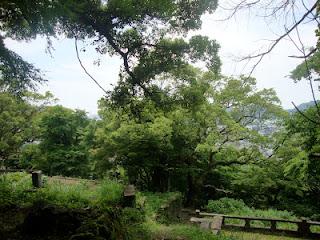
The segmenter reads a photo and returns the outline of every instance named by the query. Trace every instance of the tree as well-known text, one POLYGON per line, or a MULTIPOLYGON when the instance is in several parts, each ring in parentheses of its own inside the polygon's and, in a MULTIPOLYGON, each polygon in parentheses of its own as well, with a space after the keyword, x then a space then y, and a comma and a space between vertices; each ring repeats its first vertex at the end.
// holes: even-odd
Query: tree
POLYGON ((0 121, 1 125, 0 132, 1 137, 0 144, 0 157, 2 166, 18 167, 19 163, 19 156, 23 145, 34 142, 37 138, 38 134, 38 129, 35 123, 36 117, 44 106, 52 100, 52 96, 49 92, 42 96, 38 94, 24 93, 25 97, 22 99, 11 95, 5 92, 0 92, 0 121))
MULTIPOLYGON (((285 124, 274 136, 280 144, 277 144, 273 154, 263 161, 260 161, 256 164, 245 165, 233 173, 229 175, 236 196, 244 200, 252 205, 261 207, 272 206, 293 211, 300 215, 307 216, 312 216, 320 207, 317 205, 319 193, 319 179, 320 173, 318 165, 319 160, 318 156, 319 146, 319 139, 318 141, 319 129, 318 124, 306 120, 300 113, 297 112, 285 119, 285 124)), ((313 118, 317 113, 315 105, 302 113, 313 118)))
POLYGON ((77 110, 75 111, 59 106, 53 106, 47 108, 41 115, 39 120, 40 134, 39 141, 40 157, 34 162, 35 166, 50 175, 81 176, 86 176, 89 174, 88 169, 88 154, 85 147, 82 144, 82 140, 84 133, 84 129, 89 125, 89 120, 84 111, 77 110))
POLYGON ((101 101, 100 110, 102 121, 97 130, 97 147, 95 151, 100 157, 99 166, 109 167, 113 165, 121 165, 127 170, 130 180, 142 188, 155 191, 178 190, 186 194, 187 204, 191 205, 203 198, 204 186, 216 189, 223 186, 221 168, 234 165, 240 165, 256 161, 256 157, 262 156, 261 149, 269 147, 268 137, 262 134, 267 121, 276 121, 283 113, 273 90, 256 91, 254 79, 245 77, 238 79, 218 77, 212 72, 203 72, 198 69, 188 66, 164 75, 162 79, 158 79, 157 92, 157 103, 147 98, 139 98, 133 99, 131 104, 120 108, 114 108, 111 103, 101 101), (136 112, 127 111, 133 104, 136 112))
MULTIPOLYGON (((217 44, 207 38, 198 36, 193 38, 188 42, 179 38, 171 40, 173 35, 185 34, 189 31, 199 29, 201 25, 201 15, 207 12, 213 12, 217 6, 217 0, 203 0, 181 1, 166 0, 161 2, 154 0, 149 1, 115 0, 104 1, 86 0, 76 1, 72 0, 62 1, 33 0, 28 2, 14 1, 2 1, 0 6, 1 12, 1 31, 8 37, 19 40, 29 40, 39 35, 50 37, 64 34, 68 37, 83 40, 90 38, 96 47, 97 52, 103 54, 118 55, 123 59, 122 80, 114 92, 123 95, 138 95, 142 92, 152 97, 148 89, 148 84, 150 80, 161 73, 177 68, 189 61, 200 60, 206 62, 208 67, 214 67, 220 64, 216 56, 217 44)), ((18 79, 22 86, 30 86, 28 81, 20 82, 27 79, 22 76, 27 73, 36 73, 30 65, 27 69, 23 69, 21 79, 18 79)), ((13 64, 8 71, 13 73, 17 65, 13 64)), ((12 79, 3 79, 7 83, 11 83, 12 79)), ((3 62, 7 61, 7 57, 2 55, 3 62)), ((3 51, 8 51, 2 44, 3 51)))
POLYGON ((318 111, 317 106, 313 106, 304 111, 304 115, 297 113, 293 116, 291 120, 288 124, 288 130, 291 135, 299 137, 301 149, 303 150, 304 156, 303 154, 305 165, 302 164, 301 161, 297 163, 298 168, 294 165, 292 166, 299 170, 304 172, 305 177, 304 182, 308 188, 309 196, 313 203, 318 201, 318 197, 320 193, 320 179, 319 158, 320 145, 319 138, 320 131, 319 127, 319 123, 315 123, 310 121, 307 121, 304 116, 309 116, 313 119, 319 119, 318 111))

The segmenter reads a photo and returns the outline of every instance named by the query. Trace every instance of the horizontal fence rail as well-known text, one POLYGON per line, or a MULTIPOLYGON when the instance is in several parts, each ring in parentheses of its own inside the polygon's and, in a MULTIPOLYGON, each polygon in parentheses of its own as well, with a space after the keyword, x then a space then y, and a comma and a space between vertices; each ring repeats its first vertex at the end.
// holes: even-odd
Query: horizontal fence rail
POLYGON ((278 233, 284 233, 290 235, 297 236, 312 237, 310 238, 320 239, 320 222, 310 221, 305 220, 307 219, 297 220, 292 220, 272 218, 255 217, 245 216, 237 216, 220 214, 200 212, 200 210, 196 210, 196 217, 200 218, 203 217, 210 217, 212 218, 217 216, 222 217, 222 228, 229 229, 239 229, 245 231, 261 232, 278 233), (297 230, 294 230, 278 228, 278 223, 285 223, 294 224, 297 226, 297 230), (269 222, 270 226, 263 227, 255 226, 251 223, 254 221, 269 222), (243 222, 243 224, 235 224, 227 223, 226 219, 234 219, 239 220, 243 222), (319 230, 315 232, 311 231, 311 226, 319 226, 319 230))

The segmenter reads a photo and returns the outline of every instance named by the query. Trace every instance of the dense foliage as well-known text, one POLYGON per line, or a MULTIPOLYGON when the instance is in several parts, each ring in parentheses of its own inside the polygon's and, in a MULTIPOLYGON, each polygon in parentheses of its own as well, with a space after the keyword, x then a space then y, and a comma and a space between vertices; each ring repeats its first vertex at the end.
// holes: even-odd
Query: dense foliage
MULTIPOLYGON (((36 105, 3 92, 3 104, 8 110, 2 112, 5 124, 15 124, 19 127, 18 136, 3 138, 3 146, 10 146, 2 157, 4 166, 18 168, 31 168, 40 169, 50 175, 78 176, 100 178, 106 176, 127 183, 132 183, 142 190, 153 191, 179 191, 183 193, 185 204, 200 206, 206 204, 207 200, 222 197, 242 198, 250 206, 265 208, 271 206, 283 209, 295 210, 297 214, 317 217, 319 186, 319 173, 317 165, 318 137, 317 125, 304 119, 303 115, 294 112, 291 116, 279 107, 279 102, 273 90, 256 90, 255 79, 243 77, 239 78, 218 77, 212 72, 205 72, 190 66, 157 79, 159 100, 155 101, 143 98, 133 98, 131 103, 121 107, 116 107, 111 100, 101 99, 100 104, 100 119, 89 119, 84 111, 67 109, 61 106, 36 105), (8 104, 8 100, 15 106, 24 108, 24 114, 28 114, 27 108, 33 109, 32 115, 27 115, 31 124, 26 124, 25 118, 17 118, 17 122, 7 121, 5 117, 23 116, 8 104), (17 143, 8 145, 4 140, 17 143)), ((317 114, 317 107, 306 109, 305 114, 315 118, 317 114)), ((8 126, 7 134, 13 134, 8 126)))
MULTIPOLYGON (((26 169, 40 169, 48 176, 60 175, 108 180, 93 188, 84 183, 70 186, 48 183, 45 188, 34 191, 24 175, 4 175, 0 180, 0 207, 37 205, 39 201, 71 209, 80 209, 120 207, 124 184, 134 184, 140 191, 149 191, 143 195, 150 203, 137 209, 120 209, 119 226, 130 225, 126 233, 130 236, 144 236, 144 240, 153 236, 182 236, 188 239, 209 239, 208 233, 178 224, 167 226, 161 224, 152 216, 158 213, 156 209, 175 192, 183 198, 183 204, 188 207, 202 207, 210 211, 233 214, 295 218, 294 214, 319 220, 320 172, 320 107, 315 98, 315 105, 303 111, 289 113, 283 109, 274 89, 258 89, 254 78, 246 76, 232 77, 220 75, 221 64, 218 54, 219 45, 215 41, 200 35, 186 37, 190 30, 198 30, 201 26, 201 15, 216 10, 217 2, 212 0, 172 1, 114 0, 104 1, 82 0, 53 1, 34 0, 30 1, 1 1, 0 6, 0 87, 0 154, 1 168, 26 169), (18 40, 29 40, 39 35, 47 36, 49 49, 50 38, 61 35, 83 41, 90 41, 100 54, 118 55, 123 59, 118 84, 99 101, 99 119, 90 119, 84 111, 69 109, 59 105, 52 105, 52 94, 40 95, 33 91, 38 82, 44 82, 40 71, 4 46, 3 38, 9 37, 18 40), (264 211, 253 208, 270 209, 264 211), (134 223, 138 227, 130 228, 134 223)), ((294 80, 306 79, 310 81, 319 75, 319 54, 316 52, 290 74, 294 80)), ((90 229, 98 229, 102 223, 94 222, 94 227, 90 229)))

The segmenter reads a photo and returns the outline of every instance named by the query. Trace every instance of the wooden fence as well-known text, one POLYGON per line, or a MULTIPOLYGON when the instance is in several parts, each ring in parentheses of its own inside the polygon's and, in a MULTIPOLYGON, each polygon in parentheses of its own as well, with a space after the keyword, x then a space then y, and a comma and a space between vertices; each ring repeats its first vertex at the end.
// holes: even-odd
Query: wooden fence
POLYGON ((311 226, 320 226, 320 222, 310 221, 305 220, 307 219, 297 220, 291 220, 268 218, 257 217, 243 216, 235 216, 219 214, 211 213, 200 212, 200 210, 196 210, 196 217, 218 217, 216 216, 222 217, 222 223, 221 227, 225 229, 239 229, 245 231, 258 232, 279 233, 283 233, 288 235, 297 236, 307 237, 316 239, 320 239, 320 230, 316 232, 311 230, 311 226), (277 223, 287 223, 294 224, 297 226, 296 230, 286 229, 279 228, 277 223), (254 221, 269 222, 270 226, 266 227, 255 226, 251 223, 254 221), (234 219, 239 220, 243 222, 243 224, 235 224, 227 223, 226 219, 234 219))

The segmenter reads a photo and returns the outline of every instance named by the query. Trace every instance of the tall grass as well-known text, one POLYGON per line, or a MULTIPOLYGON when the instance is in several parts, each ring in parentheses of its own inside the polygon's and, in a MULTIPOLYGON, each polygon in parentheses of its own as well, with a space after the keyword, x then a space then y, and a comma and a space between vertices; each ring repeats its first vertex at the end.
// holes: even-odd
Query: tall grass
POLYGON ((149 222, 147 226, 151 232, 152 239, 154 240, 163 239, 171 239, 198 240, 235 240, 238 238, 229 237, 231 236, 219 235, 214 235, 208 230, 203 230, 198 227, 198 226, 183 224, 175 224, 167 225, 159 224, 155 222, 149 222))
POLYGON ((170 200, 174 198, 179 197, 180 193, 176 192, 156 193, 147 192, 143 192, 138 194, 137 198, 138 204, 143 205, 143 207, 146 213, 146 216, 152 220, 155 220, 157 213, 161 207, 166 205, 170 200))
POLYGON ((25 173, 11 173, 0 176, 0 206, 17 205, 21 206, 30 205, 36 202, 41 201, 47 204, 52 204, 69 208, 101 207, 107 207, 119 205, 121 200, 123 189, 123 185, 115 181, 109 180, 104 180, 94 187, 86 182, 85 180, 73 183, 74 184, 64 184, 58 180, 47 181, 42 189, 33 189, 30 175, 25 173))

